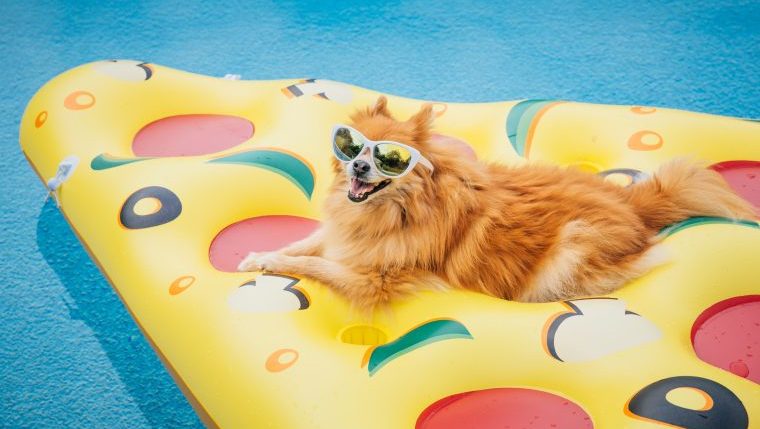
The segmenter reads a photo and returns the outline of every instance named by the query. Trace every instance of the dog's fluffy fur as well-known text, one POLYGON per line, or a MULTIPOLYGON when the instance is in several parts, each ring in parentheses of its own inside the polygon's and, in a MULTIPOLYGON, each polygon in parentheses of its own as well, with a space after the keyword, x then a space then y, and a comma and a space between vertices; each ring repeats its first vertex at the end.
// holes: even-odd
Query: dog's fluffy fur
MULTIPOLYGON (((310 277, 332 287, 359 308, 367 310, 423 288, 439 286, 468 289, 511 300, 541 302, 608 293, 667 260, 656 235, 661 228, 692 216, 719 216, 737 219, 756 217, 752 206, 732 192, 719 174, 687 160, 675 160, 661 167, 651 178, 626 188, 604 182, 600 177, 571 169, 534 165, 512 167, 469 160, 457 147, 430 142, 432 111, 428 104, 406 122, 394 120, 382 96, 374 106, 352 115, 352 126, 371 140, 396 140, 418 149, 435 167, 434 173, 419 164, 412 171, 357 204, 346 197, 355 173, 350 165, 334 161, 335 177, 326 205, 322 227, 312 235, 277 252, 250 254, 238 269, 275 271, 310 277)), ((373 170, 361 178, 372 185, 382 182, 366 152, 359 156, 369 161, 373 170)))

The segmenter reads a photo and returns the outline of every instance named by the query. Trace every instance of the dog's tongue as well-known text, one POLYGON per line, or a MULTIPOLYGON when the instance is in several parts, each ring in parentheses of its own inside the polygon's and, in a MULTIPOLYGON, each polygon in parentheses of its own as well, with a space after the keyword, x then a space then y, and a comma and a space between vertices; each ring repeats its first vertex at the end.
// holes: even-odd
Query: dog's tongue
POLYGON ((352 194, 357 195, 367 192, 371 191, 374 187, 374 185, 369 183, 363 182, 356 178, 351 178, 351 188, 350 190, 352 194))

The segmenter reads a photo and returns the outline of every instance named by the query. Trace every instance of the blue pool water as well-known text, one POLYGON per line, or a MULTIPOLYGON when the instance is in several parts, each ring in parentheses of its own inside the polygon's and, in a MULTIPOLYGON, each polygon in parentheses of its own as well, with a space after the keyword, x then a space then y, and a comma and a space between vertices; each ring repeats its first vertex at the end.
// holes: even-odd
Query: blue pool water
POLYGON ((293 77, 323 77, 410 97, 451 101, 489 101, 528 98, 566 99, 604 103, 656 105, 743 117, 760 116, 760 1, 711 2, 593 1, 457 2, 327 2, 265 1, 183 2, 28 1, 6 0, 0 2, 0 81, 3 95, 0 108, 0 427, 62 428, 67 427, 150 428, 200 427, 201 424, 105 280, 83 250, 52 203, 44 203, 44 191, 18 149, 18 126, 26 102, 45 81, 80 63, 109 58, 133 58, 209 75, 240 74, 247 79, 275 79, 293 77))

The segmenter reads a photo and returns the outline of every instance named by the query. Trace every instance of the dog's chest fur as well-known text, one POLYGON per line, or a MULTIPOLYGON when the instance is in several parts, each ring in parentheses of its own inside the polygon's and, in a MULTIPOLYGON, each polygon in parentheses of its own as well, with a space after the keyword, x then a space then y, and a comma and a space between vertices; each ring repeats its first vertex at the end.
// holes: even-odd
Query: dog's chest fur
POLYGON ((431 244, 428 238, 413 235, 404 231, 385 234, 381 237, 365 234, 360 230, 346 229, 339 225, 325 224, 328 238, 324 244, 324 257, 347 265, 386 268, 406 268, 432 265, 431 244))

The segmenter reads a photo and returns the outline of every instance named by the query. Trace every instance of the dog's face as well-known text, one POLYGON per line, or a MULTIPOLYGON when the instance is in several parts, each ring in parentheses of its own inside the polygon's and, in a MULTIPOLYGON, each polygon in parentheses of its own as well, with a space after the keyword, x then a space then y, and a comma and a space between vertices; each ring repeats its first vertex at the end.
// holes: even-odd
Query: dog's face
MULTIPOLYGON (((374 161, 370 149, 365 146, 356 158, 348 162, 336 161, 336 186, 345 188, 347 199, 353 204, 365 203, 375 206, 390 202, 400 203, 423 190, 425 181, 429 181, 432 171, 421 163, 417 163, 403 177, 389 177, 381 173, 374 161)), ((417 150, 425 158, 428 147, 429 132, 432 115, 432 106, 427 105, 410 119, 404 122, 395 120, 387 109, 385 97, 380 97, 374 107, 357 112, 351 117, 352 121, 351 126, 369 140, 376 141, 391 141, 401 143, 417 150)), ((399 154, 388 154, 395 157, 399 154)))
POLYGON ((348 198, 351 202, 358 203, 364 202, 377 192, 382 190, 391 183, 393 179, 380 175, 377 167, 374 163, 369 148, 365 147, 358 157, 350 162, 344 163, 343 167, 345 175, 349 185, 347 194, 348 198))

